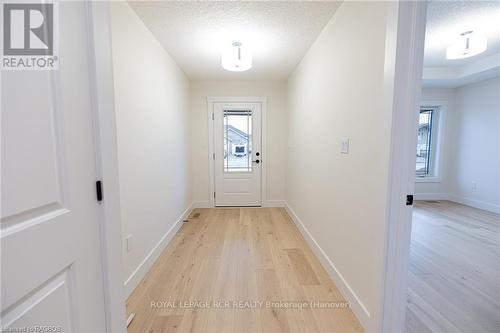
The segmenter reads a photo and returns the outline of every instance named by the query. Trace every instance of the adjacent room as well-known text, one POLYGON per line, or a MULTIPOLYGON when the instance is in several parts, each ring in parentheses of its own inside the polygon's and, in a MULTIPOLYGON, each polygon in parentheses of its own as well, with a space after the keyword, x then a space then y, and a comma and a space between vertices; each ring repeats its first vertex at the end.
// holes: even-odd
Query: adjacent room
POLYGON ((433 2, 428 4, 422 95, 421 100, 417 143, 415 205, 411 240, 407 322, 407 332, 497 332, 500 327, 500 288, 498 282, 500 274, 499 248, 500 176, 500 32, 498 4, 491 2, 433 2), (441 40, 448 40, 455 35, 458 44, 444 45, 441 40))

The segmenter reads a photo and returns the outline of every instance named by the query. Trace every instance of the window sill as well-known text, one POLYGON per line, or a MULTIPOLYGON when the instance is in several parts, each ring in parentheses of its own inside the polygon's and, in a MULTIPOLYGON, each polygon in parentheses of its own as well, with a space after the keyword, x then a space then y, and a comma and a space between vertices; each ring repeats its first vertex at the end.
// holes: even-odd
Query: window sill
POLYGON ((426 177, 416 177, 415 180, 416 183, 440 183, 441 181, 441 179, 437 177, 428 176, 426 177))

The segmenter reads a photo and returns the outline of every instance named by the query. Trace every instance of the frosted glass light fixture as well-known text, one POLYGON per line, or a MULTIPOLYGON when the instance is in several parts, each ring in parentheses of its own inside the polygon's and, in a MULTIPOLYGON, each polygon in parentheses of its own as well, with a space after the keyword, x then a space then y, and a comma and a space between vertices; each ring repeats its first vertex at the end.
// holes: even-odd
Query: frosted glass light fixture
POLYGON ((468 32, 461 33, 459 38, 451 45, 446 49, 446 58, 450 60, 456 59, 460 59, 470 57, 479 54, 483 52, 487 49, 487 39, 483 36, 472 31, 466 31, 468 32))
POLYGON ((243 46, 241 42, 236 41, 231 44, 231 46, 224 50, 221 55, 221 64, 223 68, 229 71, 234 71, 239 72, 249 70, 252 66, 252 56, 249 50, 243 46))

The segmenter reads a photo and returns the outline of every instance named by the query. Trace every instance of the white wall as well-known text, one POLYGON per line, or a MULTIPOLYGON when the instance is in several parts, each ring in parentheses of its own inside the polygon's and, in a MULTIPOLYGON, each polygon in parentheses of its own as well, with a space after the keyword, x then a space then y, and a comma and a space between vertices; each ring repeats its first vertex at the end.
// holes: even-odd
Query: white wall
POLYGON ((201 206, 208 205, 210 192, 209 185, 208 133, 207 102, 206 97, 211 96, 252 96, 267 97, 267 154, 266 158, 267 168, 267 200, 274 204, 279 204, 284 200, 285 190, 286 133, 285 92, 285 86, 284 82, 258 81, 201 81, 191 83, 191 106, 192 116, 191 121, 192 143, 193 179, 194 188, 193 193, 195 203, 201 206))
POLYGON ((381 319, 381 306, 386 198, 388 186, 389 153, 391 125, 391 110, 384 107, 384 68, 386 29, 389 4, 380 2, 344 2, 340 7, 290 78, 288 84, 287 110, 289 115, 287 178, 286 200, 295 219, 301 222, 334 266, 331 270, 337 283, 353 306, 354 311, 367 330, 376 331, 381 319), (340 154, 340 143, 342 137, 350 137, 351 143, 349 156, 340 154))
POLYGON ((450 177, 449 192, 454 200, 488 209, 496 209, 500 214, 500 77, 490 80, 462 87, 456 89, 456 112, 450 125, 452 132, 451 160, 450 177), (474 181, 477 185, 476 190, 471 187, 474 181))
POLYGON ((189 82, 187 78, 126 2, 111 2, 112 43, 118 144, 119 169, 123 238, 133 234, 133 246, 131 251, 127 252, 124 239, 124 277, 127 293, 135 287, 168 240, 162 238, 179 220, 191 203, 190 157, 189 82))
POLYGON ((422 199, 448 199, 490 211, 500 212, 500 77, 454 89, 423 89, 423 100, 443 100, 448 102, 447 118, 443 156, 442 181, 438 183, 416 183, 416 197, 422 199), (473 189, 473 183, 476 183, 476 190, 473 189))

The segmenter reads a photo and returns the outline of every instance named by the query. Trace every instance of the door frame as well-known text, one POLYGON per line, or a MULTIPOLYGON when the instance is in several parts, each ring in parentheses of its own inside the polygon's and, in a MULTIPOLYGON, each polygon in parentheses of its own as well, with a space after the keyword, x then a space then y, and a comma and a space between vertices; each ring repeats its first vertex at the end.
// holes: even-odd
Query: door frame
POLYGON ((386 45, 385 74, 386 106, 392 113, 388 186, 386 210, 384 267, 381 290, 381 319, 377 331, 386 332, 403 332, 405 327, 406 305, 408 283, 409 255, 413 206, 406 204, 406 195, 414 195, 416 157, 414 153, 417 141, 418 118, 420 107, 426 20, 427 1, 398 1, 391 2, 387 28, 386 45))
POLYGON ((111 44, 111 28, 109 2, 103 1, 86 2, 87 14, 87 29, 90 66, 93 70, 89 75, 91 87, 92 111, 94 124, 94 143, 96 158, 96 175, 103 183, 103 201, 99 203, 100 209, 100 229, 102 276, 104 294, 106 331, 126 333, 126 305, 122 261, 122 233, 120 201, 116 123, 114 97, 113 64, 111 44))
POLYGON ((252 96, 241 97, 207 96, 207 112, 208 134, 208 150, 209 178, 209 207, 211 208, 215 207, 215 200, 214 196, 215 190, 215 164, 214 156, 215 152, 214 133, 214 121, 213 117, 214 107, 214 103, 261 103, 261 151, 262 155, 261 170, 261 207, 267 207, 267 159, 267 98, 252 96))

